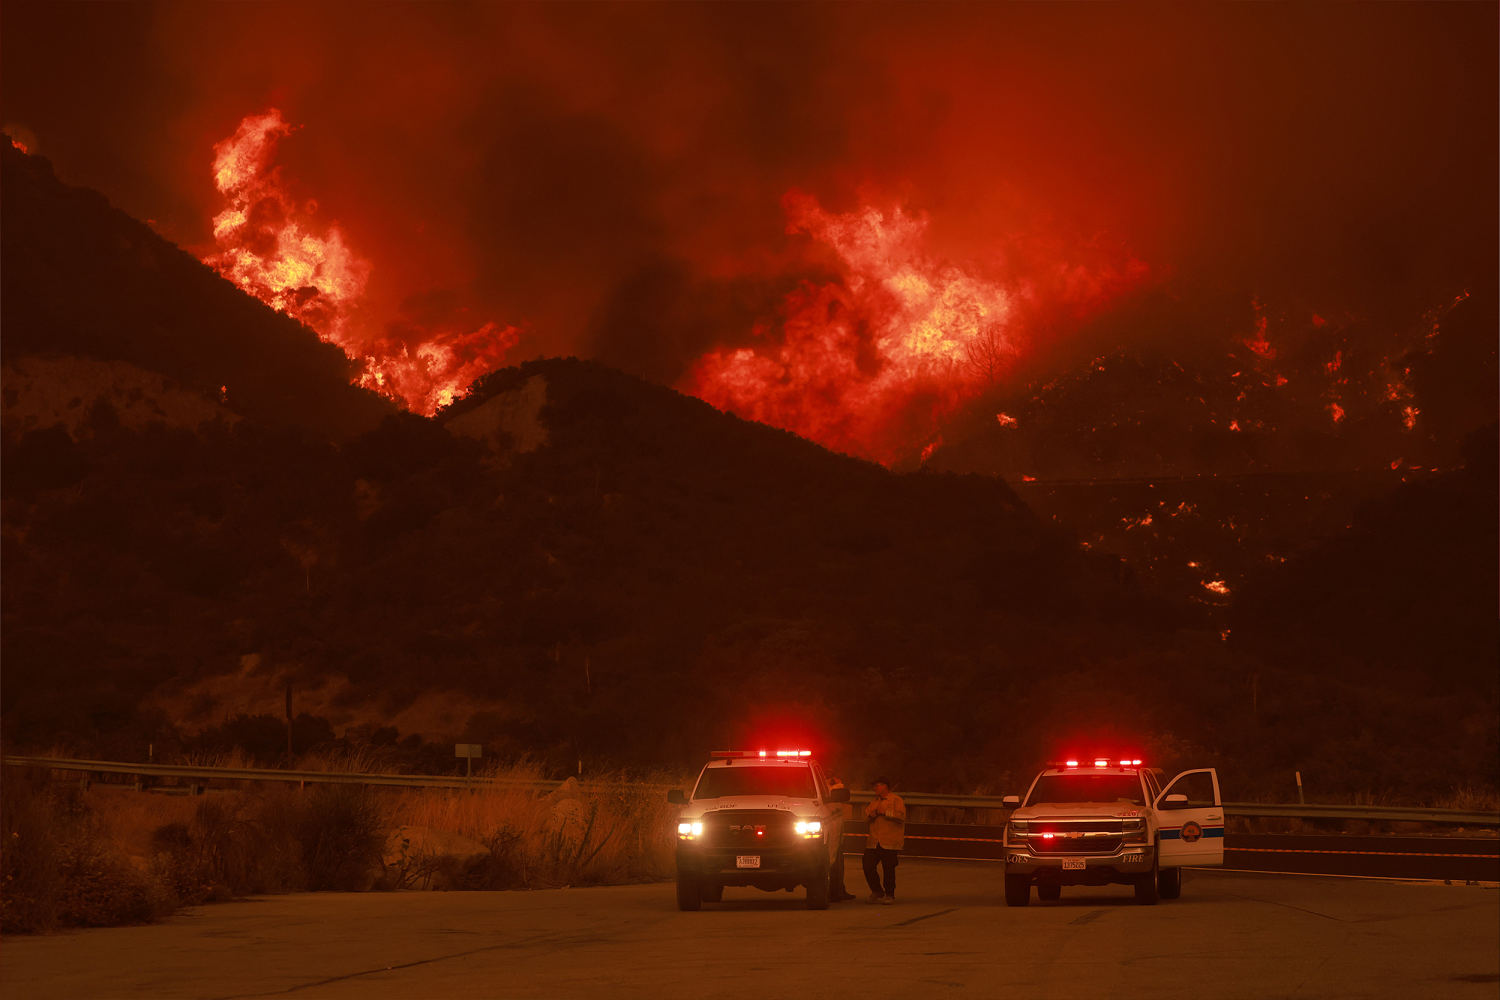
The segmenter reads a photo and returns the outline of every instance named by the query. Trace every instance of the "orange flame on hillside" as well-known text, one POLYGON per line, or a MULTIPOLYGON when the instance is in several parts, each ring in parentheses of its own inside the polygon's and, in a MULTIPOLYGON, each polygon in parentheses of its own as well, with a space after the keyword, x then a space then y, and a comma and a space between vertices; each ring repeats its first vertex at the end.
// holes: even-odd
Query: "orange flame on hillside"
MULTIPOLYGON (((711 352, 700 358, 687 380, 686 390, 722 409, 792 431, 836 449, 889 463, 930 441, 941 417, 1006 375, 1022 347, 1021 310, 1037 293, 1034 286, 1017 281, 1008 286, 980 273, 976 267, 943 260, 926 246, 927 217, 898 206, 887 209, 869 206, 844 214, 826 211, 811 197, 794 191, 783 198, 788 234, 804 234, 833 249, 841 265, 841 280, 819 284, 808 281, 784 300, 779 317, 755 324, 753 346, 711 352)), ((1045 277, 1049 293, 1078 310, 1088 309, 1145 276, 1145 266, 1133 260, 1125 268, 1096 270, 1064 264, 1045 277)))
POLYGON ((212 221, 218 251, 203 260, 248 293, 305 324, 323 340, 335 344, 362 366, 356 383, 396 399, 415 412, 427 415, 463 396, 472 380, 499 366, 520 335, 516 327, 487 322, 472 330, 461 327, 420 331, 416 343, 376 333, 359 310, 372 265, 351 250, 337 224, 315 227, 316 202, 297 203, 290 193, 274 160, 278 142, 297 130, 274 108, 242 120, 233 135, 214 145, 213 180, 228 204, 212 221))

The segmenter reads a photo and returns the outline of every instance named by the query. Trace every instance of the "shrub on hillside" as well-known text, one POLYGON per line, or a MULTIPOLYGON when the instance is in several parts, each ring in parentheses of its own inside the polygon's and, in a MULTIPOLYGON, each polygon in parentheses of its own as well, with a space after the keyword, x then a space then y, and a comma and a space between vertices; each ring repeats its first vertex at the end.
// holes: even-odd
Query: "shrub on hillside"
POLYGON ((362 890, 370 888, 373 873, 379 868, 384 837, 384 816, 370 789, 352 785, 325 785, 308 790, 295 822, 295 840, 300 845, 309 890, 362 890))
POLYGON ((0 811, 3 815, 3 840, 0 844, 0 931, 7 933, 49 931, 58 924, 58 888, 62 863, 62 853, 57 837, 56 809, 46 794, 46 780, 38 781, 35 774, 12 769, 0 785, 0 811))
POLYGON ((372 874, 379 866, 384 822, 378 804, 368 789, 352 786, 320 786, 310 790, 274 789, 247 798, 207 799, 199 805, 190 823, 167 823, 153 834, 156 875, 183 903, 192 904, 252 894, 324 889, 347 890, 368 888, 372 874))
POLYGON ((38 933, 64 926, 103 926, 154 921, 171 912, 177 902, 170 892, 132 865, 103 834, 74 786, 56 790, 45 778, 12 771, 0 787, 0 808, 3 812, 3 842, 0 846, 0 930, 9 933, 38 933))
POLYGON ((277 839, 263 818, 269 811, 262 796, 248 802, 238 796, 230 800, 207 799, 199 804, 190 822, 169 823, 157 829, 152 837, 156 876, 186 905, 262 892, 289 891, 301 887, 306 881, 296 849, 277 839))

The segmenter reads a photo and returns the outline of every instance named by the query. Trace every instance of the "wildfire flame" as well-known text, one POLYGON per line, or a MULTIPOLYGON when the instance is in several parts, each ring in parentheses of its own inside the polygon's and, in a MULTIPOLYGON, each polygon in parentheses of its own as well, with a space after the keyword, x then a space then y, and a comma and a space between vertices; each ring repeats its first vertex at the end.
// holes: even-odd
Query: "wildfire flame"
MULTIPOLYGON (((804 234, 834 250, 842 268, 841 280, 824 283, 807 282, 786 298, 777 320, 764 319, 753 328, 754 346, 712 352, 700 358, 688 379, 687 391, 723 409, 798 433, 828 446, 888 463, 930 439, 940 417, 1009 373, 1022 347, 1019 311, 1036 290, 1018 281, 1008 286, 981 273, 980 268, 944 260, 927 247, 928 218, 898 205, 887 208, 868 206, 843 214, 826 211, 809 195, 791 191, 783 200, 788 234, 804 234)), ((1083 307, 1143 278, 1145 266, 1133 260, 1123 269, 1100 271, 1062 264, 1048 278, 1057 295, 1083 307)), ((1002 427, 1012 425, 1003 413, 996 418, 1002 427)))
POLYGON ((473 379, 499 366, 520 335, 517 328, 488 321, 471 330, 461 327, 421 330, 415 340, 379 334, 360 308, 372 266, 349 247, 337 223, 315 226, 316 202, 296 202, 274 163, 278 142, 298 130, 275 108, 244 118, 233 135, 214 145, 213 176, 227 206, 212 219, 217 251, 203 260, 246 292, 298 320, 362 364, 357 383, 398 400, 414 411, 428 416, 463 395, 473 379))

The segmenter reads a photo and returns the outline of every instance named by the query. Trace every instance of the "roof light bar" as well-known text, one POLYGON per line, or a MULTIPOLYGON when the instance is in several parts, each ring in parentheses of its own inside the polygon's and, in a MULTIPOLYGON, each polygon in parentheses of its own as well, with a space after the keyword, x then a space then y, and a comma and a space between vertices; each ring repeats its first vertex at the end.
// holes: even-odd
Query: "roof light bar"
POLYGON ((1108 768, 1113 766, 1126 767, 1140 767, 1144 762, 1138 758, 1120 758, 1116 763, 1105 757, 1096 757, 1086 761, 1075 758, 1060 761, 1048 762, 1048 767, 1072 769, 1090 765, 1095 768, 1108 768))
POLYGON ((812 756, 812 750, 762 750, 716 750, 711 752, 710 756, 714 759, 729 759, 808 758, 812 756))

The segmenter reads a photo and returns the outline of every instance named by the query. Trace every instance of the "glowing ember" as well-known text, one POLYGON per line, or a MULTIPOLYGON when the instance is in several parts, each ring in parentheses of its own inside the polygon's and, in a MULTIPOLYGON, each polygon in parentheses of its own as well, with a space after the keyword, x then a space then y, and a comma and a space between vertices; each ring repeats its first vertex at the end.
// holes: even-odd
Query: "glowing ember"
POLYGON ((1254 334, 1243 341, 1244 345, 1261 358, 1271 360, 1276 357, 1276 352, 1270 343, 1267 335, 1268 331, 1268 319, 1259 300, 1255 300, 1253 304, 1257 315, 1254 334))
POLYGON ((1342 422, 1345 417, 1345 410, 1338 402, 1332 402, 1327 405, 1327 410, 1332 421, 1337 424, 1342 422))
POLYGON ((23 153, 29 153, 29 149, 27 145, 20 141, 12 137, 10 137, 10 143, 14 148, 23 153))
POLYGON ((1217 594, 1226 596, 1231 592, 1225 580, 1221 579, 1215 579, 1201 583, 1203 588, 1217 594))
POLYGON ((1001 427, 1012 428, 1019 426, 1019 421, 1014 417, 1008 414, 1003 413, 997 413, 996 418, 997 422, 1001 427))
POLYGON ((228 204, 213 220, 213 234, 220 251, 203 259, 243 290, 307 325, 322 339, 338 346, 363 366, 357 383, 397 399, 416 412, 428 415, 464 394, 473 379, 499 366, 520 335, 515 327, 488 322, 471 329, 462 327, 420 331, 414 342, 372 334, 372 325, 357 314, 372 266, 348 247, 338 225, 314 226, 316 203, 293 200, 274 162, 278 142, 297 130, 274 108, 242 120, 234 135, 214 145, 214 181, 228 204))

